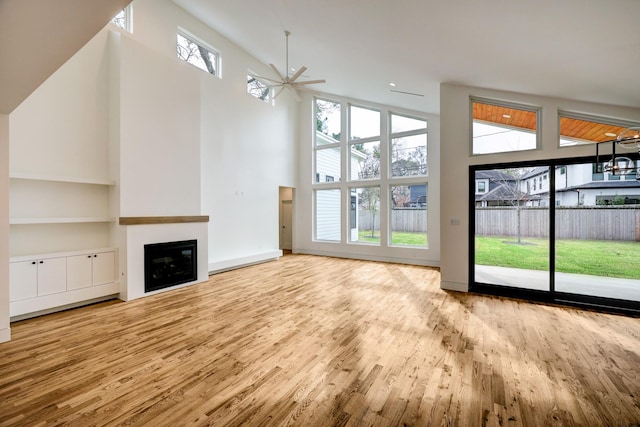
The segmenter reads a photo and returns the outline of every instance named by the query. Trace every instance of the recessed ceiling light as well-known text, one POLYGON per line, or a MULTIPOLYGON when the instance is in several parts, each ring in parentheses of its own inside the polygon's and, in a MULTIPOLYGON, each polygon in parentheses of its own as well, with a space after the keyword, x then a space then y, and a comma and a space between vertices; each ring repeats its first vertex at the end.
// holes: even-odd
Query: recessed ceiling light
POLYGON ((511 115, 507 114, 503 114, 502 117, 506 119, 510 119, 511 117, 511 115))
POLYGON ((396 84, 392 82, 388 84, 391 86, 394 87, 396 86, 396 84))
POLYGON ((605 136, 611 137, 615 137, 618 136, 614 133, 610 132, 607 132, 606 131, 605 136))

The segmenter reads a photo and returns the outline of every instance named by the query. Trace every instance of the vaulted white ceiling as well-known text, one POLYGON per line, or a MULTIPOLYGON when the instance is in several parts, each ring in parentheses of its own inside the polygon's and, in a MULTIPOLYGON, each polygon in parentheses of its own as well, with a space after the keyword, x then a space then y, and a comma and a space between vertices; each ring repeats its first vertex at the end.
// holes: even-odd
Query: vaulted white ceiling
POLYGON ((0 0, 0 114, 9 114, 57 69, 74 54, 103 27, 118 12, 132 0, 28 0, 0 0))
POLYGON ((445 82, 640 108, 640 0, 486 0, 480 1, 458 0, 235 0, 173 0, 178 4, 265 63, 272 63, 284 70, 284 30, 290 30, 290 67, 308 66, 305 78, 325 78, 327 83, 313 87, 324 92, 433 113, 439 112, 439 84, 445 82), (393 92, 389 89, 418 94, 412 95, 393 92))

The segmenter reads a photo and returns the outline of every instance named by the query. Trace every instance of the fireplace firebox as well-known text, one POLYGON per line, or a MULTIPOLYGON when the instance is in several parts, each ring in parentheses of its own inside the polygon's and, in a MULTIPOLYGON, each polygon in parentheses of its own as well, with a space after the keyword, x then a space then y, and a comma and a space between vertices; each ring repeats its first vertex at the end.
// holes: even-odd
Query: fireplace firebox
POLYGON ((145 293, 150 292, 197 280, 197 240, 180 241, 144 245, 144 253, 145 293))

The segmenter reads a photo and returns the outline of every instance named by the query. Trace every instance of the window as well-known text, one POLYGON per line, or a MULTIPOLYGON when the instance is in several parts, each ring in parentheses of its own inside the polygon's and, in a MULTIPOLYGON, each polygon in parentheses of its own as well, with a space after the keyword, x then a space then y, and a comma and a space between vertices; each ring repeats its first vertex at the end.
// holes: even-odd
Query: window
POLYGON ((390 244, 396 246, 427 247, 427 185, 423 184, 416 185, 407 185, 391 186, 390 192, 391 206, 390 228, 391 232, 390 237, 390 244))
POLYGON ((373 179, 380 178, 380 112, 375 110, 365 108, 351 105, 349 108, 349 142, 350 154, 349 158, 350 180, 373 179))
POLYGON ((423 175, 427 175, 427 121, 393 114, 390 117, 391 131, 390 135, 391 145, 390 149, 391 155, 391 177, 397 177, 423 175))
POLYGON ((271 103, 273 99, 272 94, 271 88, 265 83, 260 80, 256 77, 248 73, 247 78, 247 92, 254 97, 266 102, 271 103))
POLYGON ((351 229, 350 242, 373 244, 380 245, 380 187, 365 187, 363 188, 355 188, 351 190, 352 194, 356 193, 356 200, 357 214, 351 217, 357 221, 351 224, 351 229))
POLYGON ((327 176, 331 177, 332 181, 341 181, 341 148, 340 144, 341 132, 341 105, 335 102, 317 99, 315 101, 315 121, 316 125, 315 136, 315 170, 316 178, 315 183, 328 182, 327 176))
POLYGON ((634 123, 610 118, 590 116, 582 114, 561 111, 559 114, 559 128, 560 132, 559 139, 559 146, 562 147, 603 142, 614 140, 624 129, 638 125, 634 123))
POLYGON ((340 241, 341 237, 341 220, 340 189, 332 189, 328 190, 315 190, 315 239, 327 241, 340 241))
POLYGON ((477 183, 477 193, 482 193, 486 192, 486 182, 484 181, 480 181, 478 182, 477 183))
MULTIPOLYGON (((314 102, 313 116, 315 128, 313 149, 314 157, 313 181, 312 186, 315 196, 314 240, 321 242, 335 242, 370 246, 366 250, 375 253, 376 248, 404 247, 399 252, 406 251, 405 247, 427 249, 428 172, 427 167, 427 121, 423 118, 395 113, 384 107, 369 107, 316 98, 314 102)), ((410 251, 410 256, 416 256, 417 252, 410 251)))
POLYGON ((128 32, 132 33, 132 8, 131 4, 130 4, 120 11, 112 18, 110 22, 116 26, 128 32))
POLYGON ((219 67, 220 58, 219 53, 183 30, 177 33, 177 57, 194 66, 215 76, 220 76, 219 67))
POLYGON ((501 153, 536 149, 538 145, 537 127, 539 110, 531 107, 516 106, 508 104, 472 100, 472 154, 478 154, 501 153))

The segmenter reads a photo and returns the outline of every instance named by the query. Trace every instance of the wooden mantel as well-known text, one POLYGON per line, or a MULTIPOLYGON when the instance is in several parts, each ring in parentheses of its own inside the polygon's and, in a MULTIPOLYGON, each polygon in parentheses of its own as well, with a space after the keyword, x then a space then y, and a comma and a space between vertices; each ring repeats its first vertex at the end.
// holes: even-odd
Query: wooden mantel
POLYGON ((159 224, 187 223, 204 222, 209 222, 209 215, 199 215, 197 216, 155 216, 133 217, 119 217, 119 225, 136 225, 159 224))

